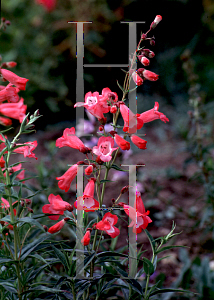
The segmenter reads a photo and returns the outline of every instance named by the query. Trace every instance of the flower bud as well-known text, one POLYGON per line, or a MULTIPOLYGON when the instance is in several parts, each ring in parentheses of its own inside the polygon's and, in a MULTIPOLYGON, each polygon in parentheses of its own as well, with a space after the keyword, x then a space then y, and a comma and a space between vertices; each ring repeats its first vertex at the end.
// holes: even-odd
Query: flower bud
POLYGON ((103 131, 104 127, 105 126, 101 125, 99 127, 99 131, 103 131))
POLYGON ((110 110, 111 113, 116 113, 117 111, 117 107, 114 105, 113 105, 110 110))
POLYGON ((44 230, 47 232, 48 231, 48 227, 45 225, 43 225, 44 230))
POLYGON ((132 72, 132 76, 133 80, 137 86, 139 86, 143 84, 143 79, 136 73, 138 72, 134 72, 133 74, 132 72))
POLYGON ((150 64, 150 60, 144 56, 143 55, 139 55, 138 58, 140 61, 144 66, 148 66, 150 64))
POLYGON ((25 203, 28 205, 29 205, 33 202, 29 199, 25 199, 25 203))
POLYGON ((85 174, 88 176, 90 176, 93 171, 93 167, 94 166, 90 165, 85 169, 85 174))
POLYGON ((104 162, 101 160, 99 154, 96 159, 96 162, 100 165, 102 165, 104 162))
POLYGON ((111 200, 114 205, 115 202, 115 198, 112 198, 111 200))
POLYGON ((141 51, 141 55, 144 55, 150 58, 153 58, 155 55, 155 53, 149 49, 144 49, 141 51))
POLYGON ((96 224, 95 222, 92 226, 92 229, 96 229, 97 222, 96 224))
POLYGON ((66 207, 69 212, 72 212, 73 210, 73 205, 69 205, 66 207))
POLYGON ((30 213, 34 213, 33 210, 34 209, 32 209, 28 207, 29 208, 27 208, 30 213))
POLYGON ((143 33, 141 36, 141 40, 144 41, 142 40, 146 40, 147 36, 147 35, 143 33))
POLYGON ((70 220, 70 219, 71 218, 67 217, 65 218, 64 219, 65 223, 66 222, 70 220))
POLYGON ((24 207, 25 206, 25 202, 23 201, 21 201, 21 206, 24 207))
POLYGON ((151 24, 150 26, 150 30, 154 29, 159 23, 162 19, 162 16, 161 15, 157 15, 154 20, 151 24))
POLYGON ((143 77, 148 80, 153 81, 157 81, 159 76, 160 75, 155 74, 155 73, 148 70, 144 70, 143 73, 143 77))
POLYGON ((12 61, 10 62, 6 62, 6 66, 9 68, 12 68, 16 66, 17 64, 18 63, 12 61))
POLYGON ((153 39, 150 40, 150 45, 153 46, 155 46, 155 40, 153 39))
POLYGON ((129 185, 125 186, 121 189, 121 194, 122 194, 126 193, 129 189, 129 185))

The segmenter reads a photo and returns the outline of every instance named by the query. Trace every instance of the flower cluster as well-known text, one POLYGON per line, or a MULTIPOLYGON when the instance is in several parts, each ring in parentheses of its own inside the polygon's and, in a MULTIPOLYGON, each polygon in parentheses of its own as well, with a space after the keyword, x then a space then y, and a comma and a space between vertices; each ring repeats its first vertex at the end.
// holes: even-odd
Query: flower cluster
MULTIPOLYGON (((133 227, 133 232, 138 234, 142 232, 152 221, 149 215, 150 211, 146 211, 139 190, 136 194, 134 207, 122 202, 117 203, 122 194, 129 190, 129 186, 124 186, 116 200, 114 199, 111 209, 106 213, 102 212, 105 188, 109 171, 113 165, 119 149, 130 151, 131 145, 127 138, 140 149, 146 149, 147 142, 139 137, 136 132, 142 128, 144 124, 158 119, 166 123, 170 120, 161 112, 159 112, 159 103, 156 101, 154 107, 147 111, 135 114, 125 105, 125 96, 127 92, 123 90, 123 95, 121 100, 119 100, 117 93, 111 91, 109 87, 104 87, 100 95, 99 91, 86 93, 84 102, 77 102, 74 107, 84 107, 90 115, 97 119, 100 124, 98 133, 102 136, 98 140, 96 145, 91 148, 87 147, 77 135, 74 127, 65 129, 61 137, 56 140, 56 147, 67 147, 78 150, 83 155, 85 155, 85 159, 74 164, 61 176, 56 178, 60 189, 68 192, 71 184, 79 171, 80 166, 84 167, 84 174, 88 181, 84 189, 83 195, 79 196, 72 204, 64 201, 59 195, 55 196, 52 193, 48 198, 50 204, 44 204, 42 211, 48 215, 51 220, 58 220, 61 215, 64 218, 51 227, 48 231, 50 233, 58 232, 66 223, 70 219, 76 220, 73 212, 73 208, 83 211, 87 213, 97 211, 99 217, 97 221, 92 227, 87 229, 81 241, 84 246, 90 245, 91 231, 95 230, 99 230, 114 238, 120 234, 120 230, 115 226, 118 221, 118 217, 113 213, 115 205, 119 205, 130 218, 131 221, 129 227, 133 227), (117 122, 120 112, 123 122, 123 138, 118 130, 117 122), (106 113, 111 113, 113 130, 108 130, 106 113), (103 180, 101 180, 101 169, 105 169, 105 175, 103 180), (72 212, 73 217, 66 216, 65 211, 72 212), (101 192, 101 184, 103 184, 101 192), (95 189, 97 195, 95 196, 95 189)), ((152 81, 158 80, 158 75, 150 71, 143 68, 134 71, 131 67, 126 76, 128 81, 124 86, 129 87, 130 80, 134 80, 137 86, 141 85, 145 79, 152 81)), ((138 47, 135 55, 139 54, 138 59, 144 66, 148 66, 150 62, 149 59, 154 57, 154 52, 148 49, 138 47)), ((140 42, 148 39, 147 35, 150 30, 154 29, 161 19, 161 16, 157 16, 151 25, 149 31, 141 36, 140 42)), ((150 44, 154 45, 154 38, 150 38, 150 44)))
POLYGON ((12 68, 16 66, 16 62, 10 61, 12 62, 6 62, 1 64, 0 69, 0 80, 4 82, 10 82, 5 86, 0 84, 0 124, 5 125, 3 126, 8 126, 12 124, 11 118, 19 120, 21 124, 26 115, 27 105, 24 105, 24 99, 20 98, 18 94, 20 90, 25 90, 28 79, 20 77, 6 68, 12 68))

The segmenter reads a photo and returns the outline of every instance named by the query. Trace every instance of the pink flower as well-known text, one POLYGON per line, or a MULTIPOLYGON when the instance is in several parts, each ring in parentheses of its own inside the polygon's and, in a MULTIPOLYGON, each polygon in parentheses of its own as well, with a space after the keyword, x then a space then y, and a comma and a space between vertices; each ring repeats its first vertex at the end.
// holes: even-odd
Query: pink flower
POLYGON ((76 164, 75 164, 67 170, 64 174, 64 175, 60 177, 56 177, 57 180, 59 180, 58 185, 60 189, 65 190, 65 192, 69 192, 68 191, 70 187, 71 183, 76 176, 79 169, 78 165, 76 164))
POLYGON ((157 102, 155 102, 154 108, 147 111, 143 113, 141 113, 139 119, 145 123, 147 123, 157 119, 159 119, 164 122, 169 122, 169 119, 162 113, 158 111, 159 107, 159 103, 157 102))
POLYGON ((81 152, 85 154, 90 152, 92 150, 89 148, 85 147, 85 146, 81 140, 75 135, 75 128, 73 127, 71 128, 66 128, 63 133, 63 136, 57 139, 56 142, 56 147, 60 147, 59 148, 66 146, 70 147, 74 149, 77 149, 81 152))
POLYGON ((152 23, 151 22, 150 29, 154 29, 159 23, 162 19, 162 16, 161 15, 157 15, 152 23))
POLYGON ((60 221, 51 227, 49 228, 48 232, 52 234, 57 232, 61 230, 65 224, 66 223, 65 219, 64 219, 60 221))
POLYGON ((26 86, 26 83, 30 80, 25 78, 20 77, 14 73, 6 69, 2 69, 0 70, 3 77, 4 78, 11 83, 16 86, 21 90, 25 90, 26 86))
POLYGON ((115 113, 117 112, 117 108, 116 105, 113 105, 112 107, 111 105, 110 112, 114 114, 115 113))
POLYGON ((89 245, 91 236, 90 231, 91 230, 87 230, 84 236, 81 241, 81 243, 85 246, 89 245))
POLYGON ((28 106, 23 104, 24 100, 22 97, 19 102, 15 103, 6 103, 0 104, 0 113, 6 116, 14 119, 18 119, 20 123, 22 122, 26 115, 25 114, 28 106))
POLYGON ((110 137, 106 137, 102 136, 103 137, 100 137, 98 141, 98 145, 93 147, 93 153, 94 153, 99 156, 102 161, 107 162, 111 160, 112 158, 112 152, 118 148, 113 148, 114 144, 114 139, 110 137))
POLYGON ((119 229, 114 226, 117 222, 118 221, 118 217, 117 216, 112 214, 109 212, 107 213, 106 213, 101 221, 96 224, 96 229, 104 231, 113 238, 114 238, 120 234, 120 233, 119 229))
MULTIPOLYGON (((21 162, 19 165, 18 163, 18 165, 11 168, 10 173, 11 174, 17 171, 21 170, 22 166, 21 162)), ((25 179, 24 178, 24 175, 25 171, 24 168, 16 177, 21 180, 25 179)), ((4 173, 5 178, 6 177, 6 173, 4 173)))
POLYGON ((94 116, 100 120, 100 119, 104 119, 104 115, 103 114, 104 112, 108 112, 106 106, 104 105, 103 107, 103 101, 100 102, 100 97, 98 92, 93 92, 95 93, 89 92, 85 94, 85 102, 78 102, 73 106, 75 107, 79 107, 83 106, 94 116))
POLYGON ((147 141, 146 141, 135 135, 132 135, 131 138, 132 142, 140 149, 147 149, 146 146, 147 141))
MULTIPOLYGON (((34 151, 37 146, 37 141, 32 141, 34 142, 26 142, 24 146, 14 149, 14 152, 19 153, 24 155, 24 157, 31 157, 36 159, 36 160, 38 159, 32 151, 34 151)), ((17 144, 17 146, 20 145, 22 144, 17 144)))
POLYGON ((135 208, 125 204, 122 204, 125 212, 131 219, 132 221, 128 227, 132 227, 133 225, 133 232, 136 233, 141 233, 142 231, 142 229, 146 229, 149 223, 153 222, 152 221, 148 216, 150 212, 148 210, 146 213, 145 209, 141 196, 140 192, 136 192, 135 208))
POLYGON ((144 123, 142 119, 139 118, 140 115, 138 114, 135 115, 125 104, 121 104, 120 106, 120 110, 124 121, 124 125, 123 130, 124 132, 128 132, 130 134, 134 133, 138 130, 142 128, 144 123))
POLYGON ((40 5, 44 6, 45 9, 49 12, 53 11, 55 9, 56 5, 56 0, 36 0, 36 3, 40 5))
POLYGON ((6 100, 9 102, 11 102, 15 103, 19 101, 19 97, 18 95, 19 89, 14 87, 13 87, 11 83, 10 82, 7 86, 0 90, 0 102, 2 102, 6 100))
POLYGON ((118 101, 118 97, 117 93, 113 92, 107 87, 102 90, 102 95, 100 95, 99 101, 100 103, 103 108, 103 112, 105 113, 109 112, 110 108, 110 104, 111 105, 118 101))
POLYGON ((94 190, 96 178, 91 178, 90 179, 86 186, 84 190, 83 196, 77 198, 77 199, 74 203, 74 207, 79 210, 89 211, 93 211, 98 209, 99 207, 99 203, 98 201, 94 199, 94 190))
POLYGON ((85 175, 90 176, 93 171, 93 167, 94 166, 90 165, 85 169, 85 175))
POLYGON ((121 137, 117 134, 114 135, 114 136, 116 144, 123 150, 129 150, 130 148, 130 143, 121 137))
POLYGON ((42 209, 43 213, 54 214, 56 214, 56 216, 47 216, 52 220, 57 220, 59 219, 59 215, 63 215, 65 210, 72 211, 73 209, 73 207, 68 202, 64 201, 63 200, 59 195, 56 196, 52 194, 50 194, 48 198, 48 199, 50 203, 51 204, 47 204, 42 207, 42 209))

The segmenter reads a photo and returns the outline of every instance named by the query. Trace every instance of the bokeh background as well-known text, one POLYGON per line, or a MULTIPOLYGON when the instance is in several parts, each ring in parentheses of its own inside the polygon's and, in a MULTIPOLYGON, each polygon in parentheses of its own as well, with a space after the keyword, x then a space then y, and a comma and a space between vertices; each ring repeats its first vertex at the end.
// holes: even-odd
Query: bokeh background
MULTIPOLYGON (((183 287, 199 293, 198 296, 178 296, 168 295, 165 299, 214 299, 214 242, 213 238, 214 168, 213 158, 214 98, 214 61, 213 57, 214 37, 214 5, 212 0, 140 0, 101 0, 57 0, 54 8, 50 11, 33 0, 2 0, 1 5, 1 15, 12 22, 1 35, 0 52, 3 62, 16 60, 17 66, 12 70, 18 75, 29 79, 26 90, 20 93, 28 107, 28 112, 33 113, 37 108, 43 116, 36 124, 37 134, 27 139, 37 138, 40 144, 37 151, 38 161, 32 168, 39 174, 39 186, 45 189, 46 196, 38 196, 38 203, 46 203, 48 195, 52 192, 60 194, 55 178, 67 168, 66 163, 74 163, 74 159, 83 159, 64 149, 58 154, 55 144, 56 138, 62 135, 62 130, 67 126, 75 126, 76 111, 73 106, 76 102, 76 26, 66 21, 93 21, 84 26, 84 64, 124 64, 128 62, 128 27, 119 21, 145 21, 145 24, 138 25, 138 40, 141 32, 146 32, 157 14, 164 18, 154 31, 156 46, 144 45, 156 53, 148 69, 160 75, 157 82, 146 81, 138 90, 138 105, 139 113, 153 107, 155 100, 159 102, 161 111, 170 119, 169 124, 161 124, 156 121, 144 126, 149 149, 140 152, 134 147, 132 155, 128 158, 121 153, 121 164, 129 158, 129 162, 145 163, 147 167, 138 169, 139 188, 144 196, 145 204, 150 210, 154 221, 150 230, 155 237, 166 234, 175 220, 178 231, 183 231, 175 243, 190 247, 179 251, 170 251, 171 258, 162 261, 159 269, 153 280, 159 280, 167 286, 183 287), (200 117, 199 122, 190 99, 200 97, 199 113, 200 117), (199 123, 202 128, 200 142, 196 137, 195 126, 199 123), (200 159, 197 153, 201 152, 200 159)), ((108 87, 122 97, 116 81, 123 82, 124 74, 119 68, 85 68, 84 73, 85 93, 89 91, 101 93, 103 88, 108 87)), ((75 188, 66 195, 61 194, 66 201, 71 197, 75 197, 75 188)), ((118 178, 115 172, 115 179, 120 180, 121 187, 127 183, 128 178, 118 178)), ((116 184, 110 187, 108 199, 112 197, 116 184)), ((139 237, 141 243, 147 243, 144 237, 139 237)), ((18 127, 18 122, 14 121, 14 127, 18 127)))

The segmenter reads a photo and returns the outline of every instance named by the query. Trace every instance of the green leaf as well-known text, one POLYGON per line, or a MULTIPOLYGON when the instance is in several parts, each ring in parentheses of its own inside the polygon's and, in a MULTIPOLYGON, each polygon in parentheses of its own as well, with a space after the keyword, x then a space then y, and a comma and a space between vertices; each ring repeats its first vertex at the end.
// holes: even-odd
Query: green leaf
POLYGON ((45 230, 41 224, 34 219, 29 217, 25 217, 18 220, 19 223, 24 223, 22 224, 21 225, 21 226, 26 223, 31 224, 29 225, 35 226, 39 228, 44 232, 45 232, 45 230))
POLYGON ((119 171, 125 172, 129 172, 129 170, 125 170, 120 168, 120 167, 115 164, 112 164, 111 167, 112 168, 119 171))
MULTIPOLYGON (((35 248, 39 245, 45 240, 49 238, 50 238, 50 234, 45 233, 40 236, 41 237, 37 239, 32 242, 33 243, 28 244, 24 247, 23 248, 21 252, 21 255, 20 260, 23 261, 27 258, 29 254, 33 252, 35 248)), ((19 252, 18 257, 20 254, 19 252)))
POLYGON ((101 184, 107 182, 115 182, 117 181, 106 180, 108 179, 104 179, 100 181, 101 184))
POLYGON ((82 272, 90 263, 94 258, 96 254, 95 250, 93 253, 85 258, 83 263, 80 264, 76 270, 77 275, 78 273, 82 273, 82 272))
POLYGON ((154 253, 156 254, 156 255, 166 250, 168 250, 174 248, 190 248, 186 246, 176 245, 172 246, 174 245, 171 246, 167 246, 163 247, 154 253))
POLYGON ((21 170, 16 171, 10 175, 10 180, 11 184, 12 184, 18 174, 19 175, 23 170, 24 169, 19 169, 21 170))
POLYGON ((176 292, 185 293, 183 292, 188 293, 193 293, 190 291, 179 289, 167 288, 165 289, 159 289, 155 291, 150 294, 151 297, 155 295, 165 293, 172 292, 176 292))
POLYGON ((6 281, 0 281, 0 286, 1 286, 6 290, 12 293, 17 294, 17 291, 12 283, 9 283, 8 280, 4 280, 6 281))
POLYGON ((151 261, 148 259, 144 257, 143 260, 143 268, 146 274, 148 275, 152 275, 154 272, 154 267, 151 261))
POLYGON ((146 234, 150 242, 152 249, 153 254, 155 255, 155 250, 156 246, 155 248, 155 242, 153 238, 150 234, 147 229, 144 229, 144 231, 146 234))
POLYGON ((51 245, 52 249, 53 249, 55 254, 59 259, 63 265, 66 271, 68 268, 69 268, 67 260, 65 255, 60 250, 55 247, 56 246, 51 245))

